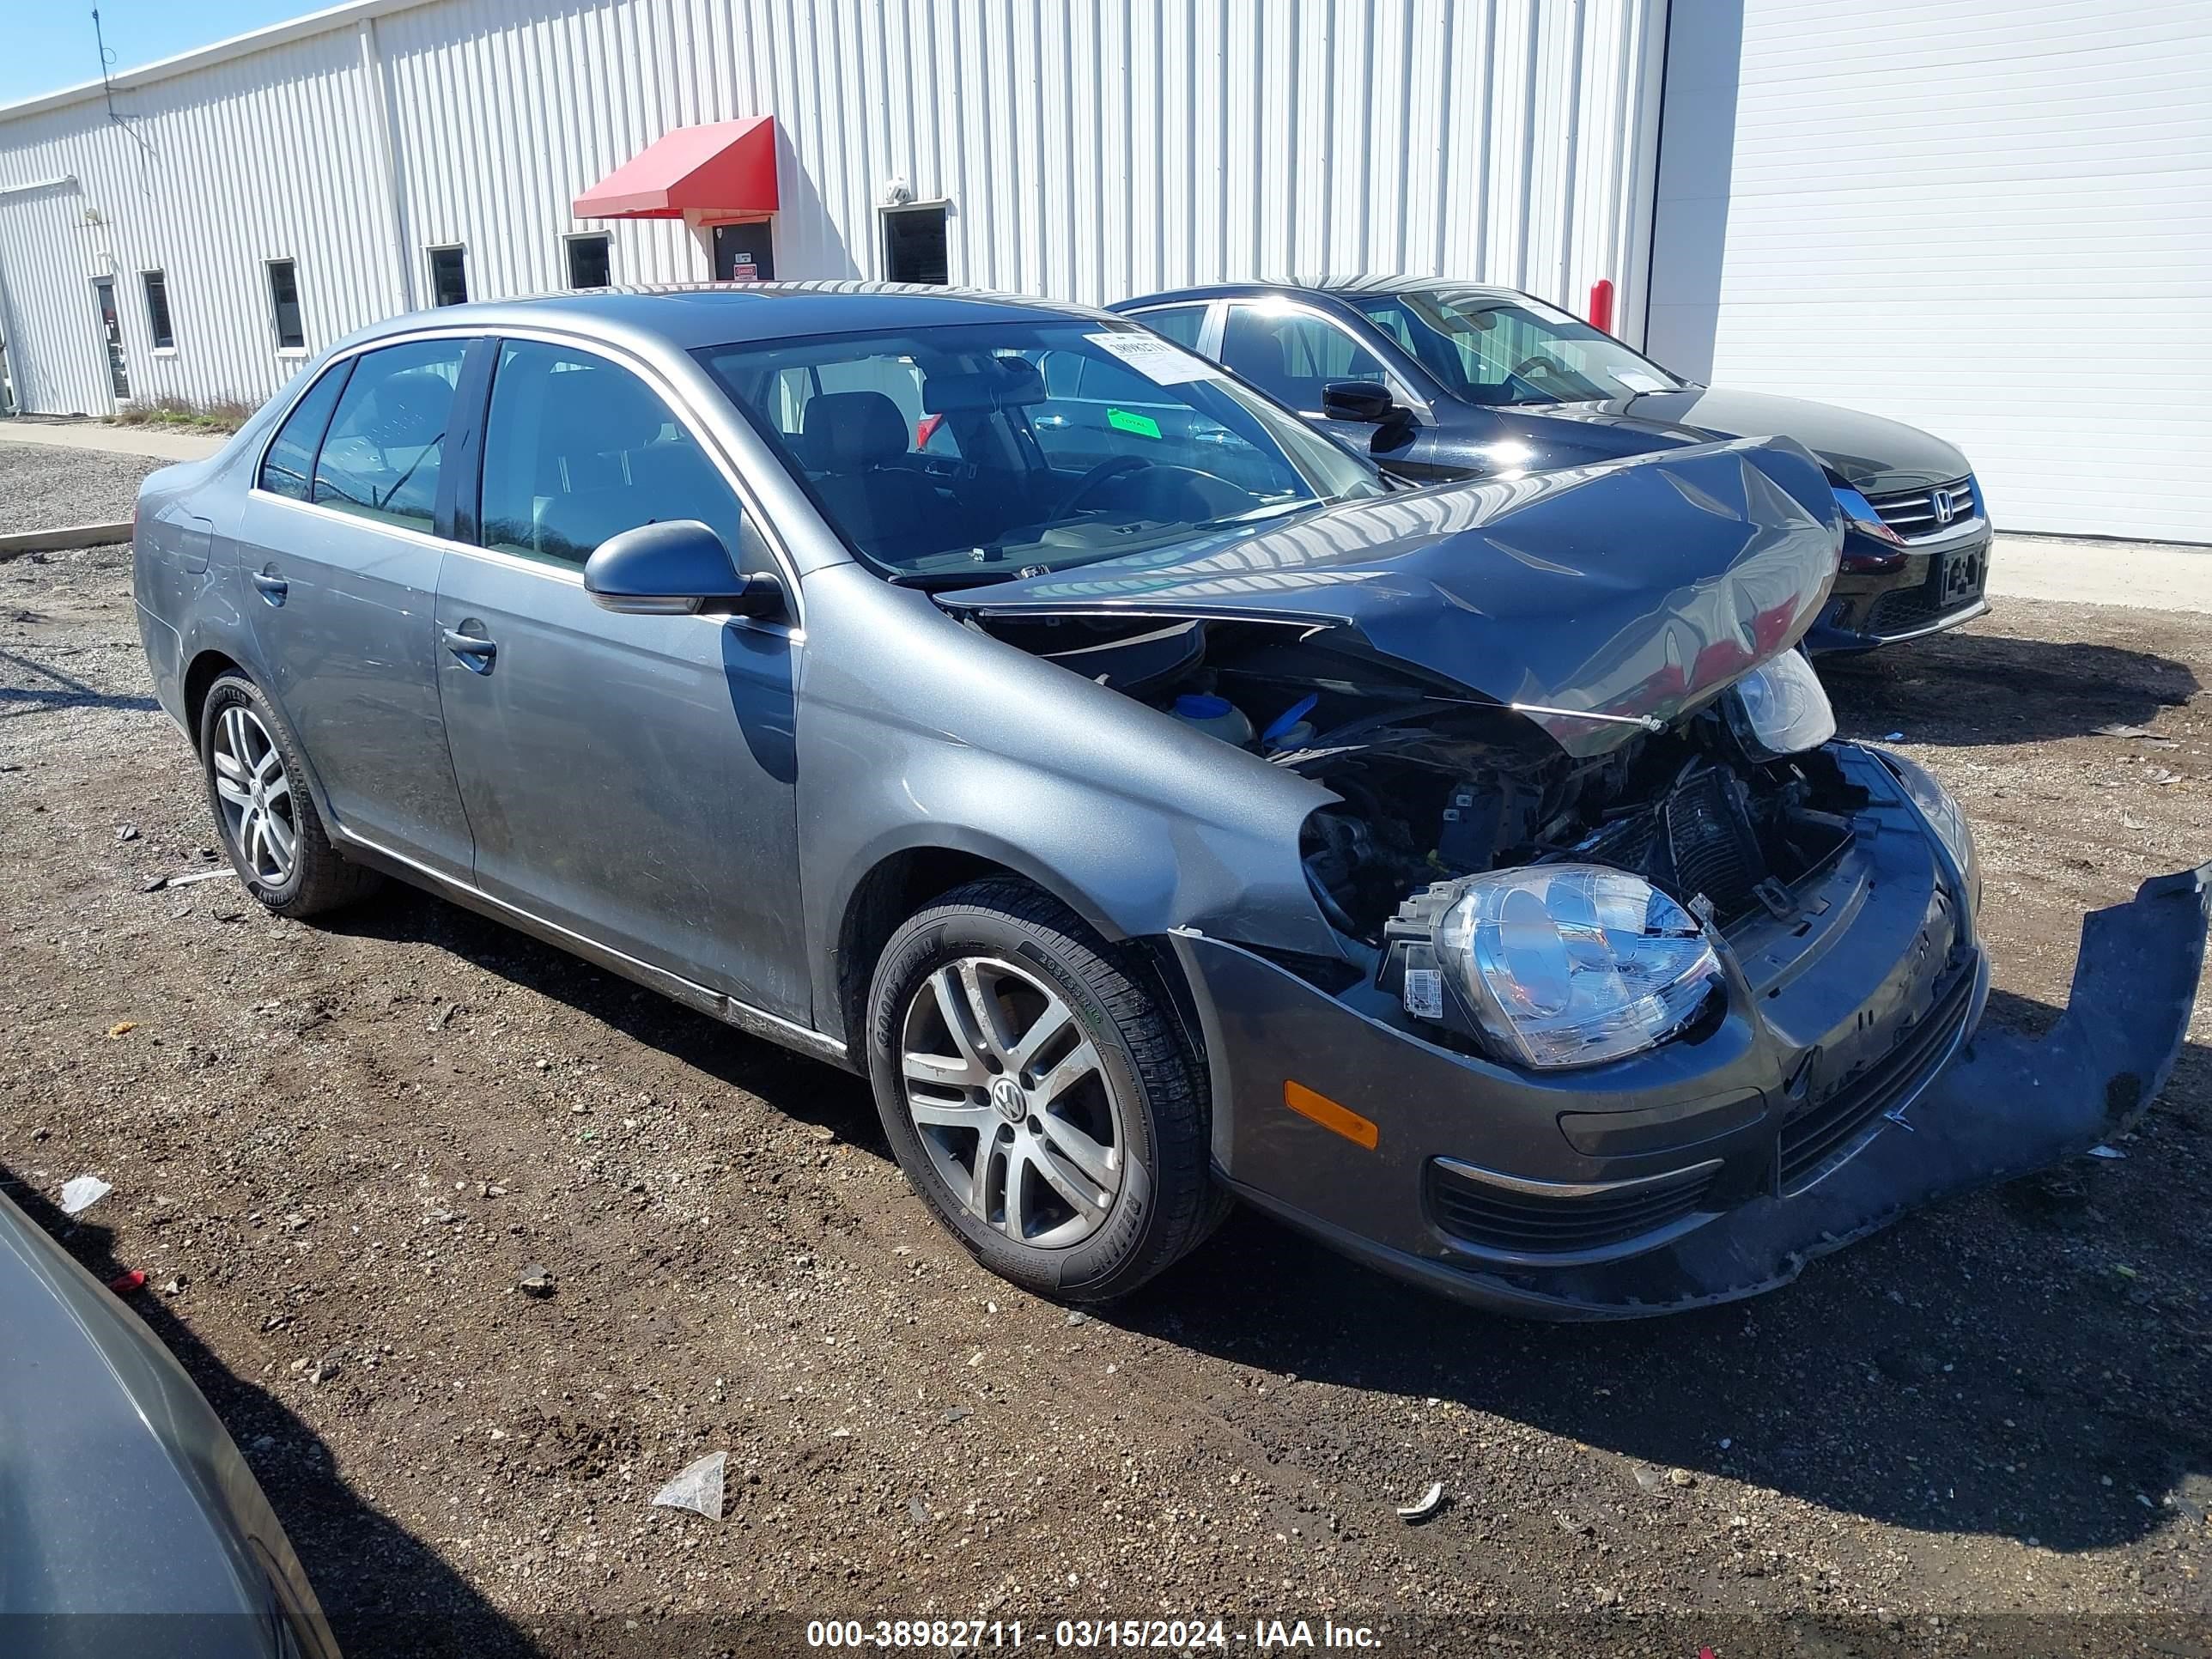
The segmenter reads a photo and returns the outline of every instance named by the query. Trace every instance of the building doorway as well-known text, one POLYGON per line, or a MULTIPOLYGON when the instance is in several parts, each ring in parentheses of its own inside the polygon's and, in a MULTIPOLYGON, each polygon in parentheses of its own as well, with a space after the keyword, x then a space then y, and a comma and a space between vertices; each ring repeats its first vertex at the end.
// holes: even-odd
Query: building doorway
POLYGON ((131 393, 112 276, 100 276, 91 281, 101 330, 113 398, 118 402, 129 400, 131 393))
POLYGON ((714 226, 712 236, 713 276, 715 281, 744 283, 773 281, 775 276, 772 223, 766 220, 714 226))

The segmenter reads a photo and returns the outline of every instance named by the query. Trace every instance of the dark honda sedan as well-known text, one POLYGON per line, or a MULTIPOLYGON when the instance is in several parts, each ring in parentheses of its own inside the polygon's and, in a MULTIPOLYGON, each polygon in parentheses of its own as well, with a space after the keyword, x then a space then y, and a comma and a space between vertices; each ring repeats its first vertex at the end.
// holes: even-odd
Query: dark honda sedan
POLYGON ((1705 387, 1687 382, 1575 317, 1516 290, 1446 281, 1359 277, 1305 285, 1226 284, 1145 296, 1112 307, 1217 362, 1401 476, 1416 480, 1507 476, 1728 438, 1779 434, 1796 439, 1819 457, 1844 518, 1838 580, 1806 641, 1814 652, 1860 650, 1936 633, 1983 615, 1991 529, 1966 459, 1950 444, 1902 423, 1806 400, 1705 387))
POLYGON ((2154 1094, 2185 1022, 2203 922, 2194 876, 2163 885, 2114 923, 2134 956, 2094 1049, 2031 1050, 2040 1091, 1987 1086, 2008 1047, 1972 1038, 1988 988, 1974 842, 1950 796, 1909 760, 1843 741, 1798 642, 1828 600, 1842 522, 1819 465, 1788 440, 1708 444, 1482 485, 1400 486, 1218 368, 1111 315, 978 295, 801 287, 603 294, 456 307, 394 320, 338 345, 214 459, 149 478, 137 515, 137 614, 159 697, 191 739, 222 839, 252 896, 293 917, 362 898, 382 872, 448 896, 749 1031, 869 1077, 890 1149, 922 1199, 987 1266, 1036 1291, 1092 1301, 1128 1291, 1199 1244, 1235 1195, 1379 1265, 1475 1301, 1559 1314, 1634 1313, 1758 1290, 1912 1201, 2086 1143, 2154 1094))

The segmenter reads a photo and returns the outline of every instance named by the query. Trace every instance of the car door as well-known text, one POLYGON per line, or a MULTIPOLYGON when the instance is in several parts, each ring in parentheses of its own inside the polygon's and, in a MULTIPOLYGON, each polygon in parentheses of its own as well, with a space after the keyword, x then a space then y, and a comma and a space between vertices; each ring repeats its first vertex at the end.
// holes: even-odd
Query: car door
POLYGON ((587 939, 783 1018, 805 1022, 810 1008, 797 884, 793 712, 801 637, 792 626, 727 617, 617 615, 598 607, 581 586, 582 564, 601 540, 648 522, 696 518, 711 526, 750 569, 773 562, 741 514, 736 492, 696 431, 634 366, 569 344, 514 338, 498 342, 483 421, 483 464, 470 543, 447 554, 435 594, 440 693, 453 758, 475 838, 475 884, 485 893, 587 939))
POLYGON ((264 453, 234 532, 260 680, 293 729, 338 828, 446 874, 465 878, 471 863, 471 840, 447 751, 436 683, 437 643, 431 617, 451 482, 445 462, 459 380, 471 340, 453 335, 383 346, 333 363, 296 402, 264 453))

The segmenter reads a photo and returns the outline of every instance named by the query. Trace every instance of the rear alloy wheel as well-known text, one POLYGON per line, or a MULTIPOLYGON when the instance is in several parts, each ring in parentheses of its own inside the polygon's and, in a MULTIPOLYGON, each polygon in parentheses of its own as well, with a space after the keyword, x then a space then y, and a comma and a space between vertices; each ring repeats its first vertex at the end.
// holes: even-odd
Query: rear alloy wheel
POLYGON ((237 850, 243 874, 279 888, 290 883, 297 861, 299 826, 292 783, 276 741, 249 704, 240 702, 223 708, 216 722, 209 757, 216 804, 230 842, 237 850))
POLYGON ((209 799, 231 863, 252 897, 274 913, 299 918, 334 908, 358 899, 380 884, 377 872, 343 860, 330 843, 306 781, 305 769, 288 728, 257 685, 241 674, 226 672, 211 685, 202 708, 199 741, 209 799))
POLYGON ((1211 1176, 1203 1074, 1149 963, 1136 947, 1109 945, 1066 908, 1025 883, 1000 877, 955 890, 901 927, 887 945, 872 978, 868 1030, 870 1073, 888 1140, 910 1182, 945 1224, 993 1271, 1038 1293, 1102 1302, 1132 1291, 1200 1243, 1228 1208, 1211 1176))

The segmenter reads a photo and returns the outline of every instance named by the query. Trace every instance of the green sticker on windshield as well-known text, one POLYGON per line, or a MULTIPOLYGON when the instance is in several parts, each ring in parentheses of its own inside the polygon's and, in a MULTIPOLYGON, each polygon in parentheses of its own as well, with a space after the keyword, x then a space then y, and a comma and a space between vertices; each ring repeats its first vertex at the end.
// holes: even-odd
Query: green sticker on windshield
POLYGON ((1107 418, 1110 427, 1158 441, 1163 434, 1156 421, 1146 416, 1109 407, 1107 411, 1107 418))

